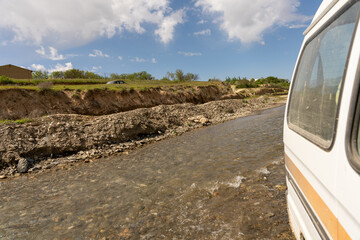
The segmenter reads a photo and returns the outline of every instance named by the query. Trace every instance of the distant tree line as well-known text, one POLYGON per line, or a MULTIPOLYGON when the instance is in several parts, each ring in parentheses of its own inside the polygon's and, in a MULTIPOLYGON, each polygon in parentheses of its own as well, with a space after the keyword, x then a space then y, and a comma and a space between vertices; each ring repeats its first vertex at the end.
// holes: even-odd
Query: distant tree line
POLYGON ((85 71, 77 69, 69 69, 71 70, 63 71, 55 71, 50 74, 46 71, 41 71, 41 70, 33 72, 32 74, 32 78, 35 79, 84 79, 101 79, 105 78, 101 76, 90 71, 85 71))
MULTIPOLYGON (((144 71, 131 73, 126 73, 120 74, 114 73, 110 74, 110 77, 105 77, 90 71, 85 71, 77 69, 72 69, 64 71, 57 71, 50 73, 46 71, 35 71, 32 73, 33 79, 108 79, 133 80, 156 80, 151 74, 144 71)), ((227 77, 224 82, 229 84, 234 85, 238 88, 254 88, 262 86, 278 87, 285 88, 289 88, 290 83, 287 79, 283 79, 271 76, 270 77, 257 79, 252 78, 250 79, 238 77, 232 77, 234 78, 227 77)), ((185 73, 180 69, 178 69, 174 72, 169 72, 160 80, 167 80, 171 81, 180 82, 196 81, 200 78, 198 74, 190 73, 185 73)), ((215 77, 208 80, 214 82, 221 82, 221 80, 215 77)))
POLYGON ((192 73, 186 73, 186 74, 180 69, 178 69, 174 72, 167 72, 166 76, 162 78, 164 79, 161 80, 168 80, 181 82, 194 81, 198 80, 200 75, 192 73))
MULTIPOLYGON (((85 71, 77 69, 72 69, 65 71, 57 71, 50 73, 46 71, 34 71, 32 74, 33 79, 108 79, 108 77, 105 77, 90 71, 85 71)), ((199 79, 198 74, 190 73, 185 73, 180 69, 178 69, 174 72, 168 72, 165 77, 162 78, 162 80, 167 80, 183 82, 190 81, 195 81, 199 79)), ((156 80, 153 76, 145 71, 135 72, 130 74, 128 73, 119 74, 115 73, 110 74, 110 79, 133 80, 156 80)))
POLYGON ((154 80, 155 78, 150 74, 145 71, 140 71, 142 72, 135 72, 131 74, 125 74, 127 73, 121 74, 112 73, 110 76, 111 79, 131 80, 154 80))
POLYGON ((255 78, 247 79, 245 76, 244 78, 238 77, 232 77, 234 78, 227 77, 225 80, 226 83, 237 86, 235 87, 238 88, 256 88, 261 86, 265 86, 277 88, 284 88, 288 89, 290 85, 290 83, 287 79, 283 79, 271 76, 270 76, 266 78, 254 79, 255 78))

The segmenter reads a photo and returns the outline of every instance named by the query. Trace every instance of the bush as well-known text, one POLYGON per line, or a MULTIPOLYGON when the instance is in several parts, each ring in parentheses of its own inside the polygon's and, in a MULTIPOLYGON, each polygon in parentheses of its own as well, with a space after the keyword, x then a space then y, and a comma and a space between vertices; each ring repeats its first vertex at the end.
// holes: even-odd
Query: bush
POLYGON ((0 84, 11 84, 15 83, 12 79, 7 77, 3 75, 1 76, 0 77, 0 84))
POLYGON ((209 82, 221 82, 221 80, 215 77, 208 79, 209 82))

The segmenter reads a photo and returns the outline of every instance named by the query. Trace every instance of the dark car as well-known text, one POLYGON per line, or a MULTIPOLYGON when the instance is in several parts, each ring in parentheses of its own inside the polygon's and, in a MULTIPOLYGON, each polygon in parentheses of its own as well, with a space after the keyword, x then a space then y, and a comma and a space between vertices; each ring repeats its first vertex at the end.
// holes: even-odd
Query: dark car
POLYGON ((105 84, 125 84, 127 83, 121 80, 113 80, 115 81, 110 81, 105 84))

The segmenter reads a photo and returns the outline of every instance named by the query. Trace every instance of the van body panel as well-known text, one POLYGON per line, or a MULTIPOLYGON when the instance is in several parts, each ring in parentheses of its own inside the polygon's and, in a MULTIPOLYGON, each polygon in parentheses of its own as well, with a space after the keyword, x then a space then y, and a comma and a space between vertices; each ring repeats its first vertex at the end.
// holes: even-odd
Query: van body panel
MULTIPOLYGON (((295 188, 290 187, 288 190, 287 200, 289 204, 288 205, 288 210, 290 222, 293 232, 297 239, 300 239, 300 234, 302 234, 305 238, 306 239, 321 239, 321 238, 317 232, 317 231, 309 216, 305 210, 302 206, 302 203, 298 197, 294 189, 295 188), (305 218, 304 220, 302 216, 306 217, 305 218)), ((288 180, 287 182, 288 186, 291 185, 288 180)))
POLYGON ((291 226, 297 239, 301 239, 301 235, 306 239, 360 239, 360 169, 355 171, 349 159, 349 128, 352 129, 352 125, 354 102, 358 101, 359 94, 360 74, 360 27, 358 23, 355 24, 355 29, 343 77, 339 84, 336 99, 337 110, 334 133, 330 147, 324 147, 301 132, 295 131, 288 118, 291 95, 293 94, 296 77, 302 55, 308 43, 318 36, 326 27, 352 6, 359 5, 359 1, 343 0, 324 0, 317 12, 311 26, 307 29, 293 75, 288 98, 284 123, 284 148, 286 163, 288 192, 287 196, 289 217, 291 226))
MULTIPOLYGON (((360 174, 354 170, 349 161, 347 152, 349 142, 347 132, 347 128, 351 128, 351 120, 355 117, 351 107, 357 100, 358 94, 359 79, 357 79, 359 75, 360 67, 359 61, 360 57, 360 44, 354 44, 349 59, 349 63, 358 63, 356 64, 349 64, 347 70, 347 74, 344 85, 342 103, 340 108, 338 134, 338 141, 336 141, 336 149, 338 149, 338 165, 337 170, 338 180, 336 183, 338 191, 337 190, 338 206, 338 217, 340 222, 346 223, 347 230, 350 236, 354 239, 360 239, 360 174)), ((356 34, 354 39, 354 43, 360 43, 360 25, 358 25, 356 34)))
POLYGON ((333 16, 346 4, 350 3, 352 1, 350 0, 323 0, 312 21, 312 22, 308 28, 304 31, 305 39, 305 40, 310 37, 322 26, 328 21, 329 17, 333 16))

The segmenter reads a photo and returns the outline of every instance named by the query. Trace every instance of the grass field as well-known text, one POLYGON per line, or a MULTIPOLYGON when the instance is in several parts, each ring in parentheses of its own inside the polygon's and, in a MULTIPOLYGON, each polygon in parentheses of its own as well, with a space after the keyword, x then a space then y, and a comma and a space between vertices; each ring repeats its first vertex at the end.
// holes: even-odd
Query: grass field
POLYGON ((56 79, 34 80, 24 80, 12 79, 11 82, 5 83, 0 83, 0 89, 11 89, 15 88, 20 89, 26 89, 39 90, 47 88, 59 91, 64 90, 85 90, 98 89, 121 90, 134 89, 138 90, 142 90, 152 88, 162 87, 183 86, 202 86, 217 85, 221 83, 217 82, 204 82, 198 81, 182 82, 178 82, 166 80, 124 80, 127 84, 105 84, 110 80, 94 79, 96 80, 86 79, 56 79))

